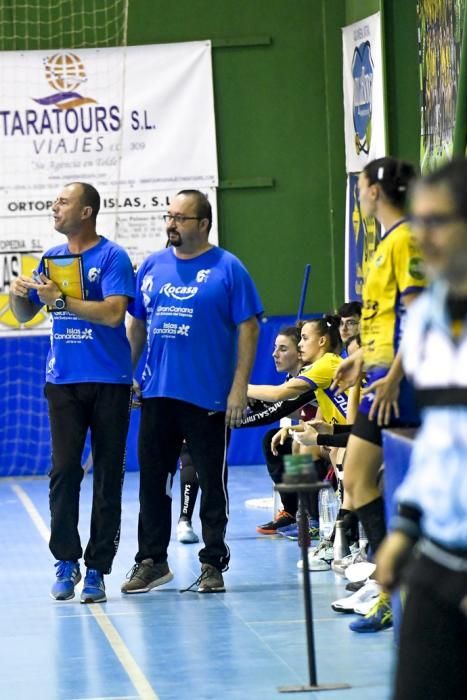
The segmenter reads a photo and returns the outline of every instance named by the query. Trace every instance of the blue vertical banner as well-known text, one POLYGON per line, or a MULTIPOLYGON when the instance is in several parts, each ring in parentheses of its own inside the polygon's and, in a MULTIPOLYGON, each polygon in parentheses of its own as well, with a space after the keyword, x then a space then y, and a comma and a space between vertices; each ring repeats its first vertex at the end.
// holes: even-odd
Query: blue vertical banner
POLYGON ((346 272, 345 289, 346 300, 361 300, 363 283, 369 263, 381 238, 381 228, 378 222, 372 217, 363 217, 360 207, 358 187, 358 173, 350 173, 347 178, 346 225, 346 263, 345 268, 346 272))

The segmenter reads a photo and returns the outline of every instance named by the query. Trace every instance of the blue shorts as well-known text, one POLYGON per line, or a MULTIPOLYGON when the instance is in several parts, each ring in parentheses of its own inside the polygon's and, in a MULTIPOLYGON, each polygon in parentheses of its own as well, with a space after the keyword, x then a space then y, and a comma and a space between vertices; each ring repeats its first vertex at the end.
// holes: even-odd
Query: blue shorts
MULTIPOLYGON (((394 424, 391 420, 390 427, 413 425, 420 425, 420 417, 416 402, 414 389, 410 383, 403 377, 400 386, 399 397, 398 401, 400 418, 398 419, 394 418, 394 424)), ((366 377, 367 379, 366 385, 369 386, 375 381, 387 375, 389 368, 377 368, 367 373, 366 377)), ((374 396, 372 394, 364 396, 359 405, 359 412, 368 415, 373 401, 374 396)))

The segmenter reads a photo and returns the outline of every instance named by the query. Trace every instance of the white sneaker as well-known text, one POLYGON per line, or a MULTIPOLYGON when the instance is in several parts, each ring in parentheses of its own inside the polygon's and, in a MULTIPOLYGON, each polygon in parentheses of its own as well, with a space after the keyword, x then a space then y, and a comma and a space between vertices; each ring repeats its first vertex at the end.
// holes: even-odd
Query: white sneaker
POLYGON ((359 549, 357 551, 352 553, 341 559, 336 559, 332 562, 331 567, 335 573, 344 576, 346 570, 348 566, 358 563, 367 561, 366 554, 359 549))
POLYGON ((331 605, 332 609, 337 612, 348 613, 352 613, 357 612, 357 607, 370 603, 368 610, 374 604, 375 600, 379 595, 381 591, 379 584, 374 580, 369 580, 363 587, 351 595, 334 601, 331 605))
POLYGON ((182 543, 188 544, 193 543, 199 543, 199 538, 194 531, 192 527, 191 521, 185 520, 180 520, 177 525, 177 540, 182 543))
POLYGON ((354 612, 359 615, 366 616, 370 611, 375 604, 379 596, 377 596, 362 602, 355 605, 354 612))
MULTIPOLYGON (((323 540, 316 548, 310 548, 308 551, 309 555, 308 560, 308 567, 309 571, 322 571, 329 570, 331 567, 330 563, 334 555, 333 544, 327 540, 323 540)), ((303 561, 301 558, 297 563, 297 568, 303 571, 303 561)))
POLYGON ((372 575, 376 569, 376 564, 368 561, 364 561, 351 564, 345 569, 344 575, 349 581, 354 582, 364 581, 372 575))

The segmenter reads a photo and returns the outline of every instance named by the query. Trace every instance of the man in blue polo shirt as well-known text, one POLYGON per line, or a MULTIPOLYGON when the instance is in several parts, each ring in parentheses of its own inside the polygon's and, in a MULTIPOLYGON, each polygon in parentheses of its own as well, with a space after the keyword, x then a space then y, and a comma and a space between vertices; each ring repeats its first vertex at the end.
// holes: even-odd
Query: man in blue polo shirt
POLYGON ((95 188, 86 183, 76 182, 66 185, 52 207, 55 229, 66 236, 67 242, 52 248, 45 253, 34 279, 22 275, 13 282, 10 289, 11 308, 19 322, 28 322, 45 303, 52 312, 51 344, 47 360, 45 393, 48 401, 52 444, 52 468, 50 474, 51 550, 56 559, 56 580, 50 593, 56 601, 74 598, 74 588, 81 578, 79 563, 82 551, 78 530, 80 485, 83 475, 81 461, 86 435, 90 428, 93 463, 93 501, 89 542, 83 555, 87 571, 81 596, 81 603, 102 602, 106 600, 103 574, 109 574, 120 536, 121 502, 126 437, 128 428, 132 373, 130 348, 125 332, 124 319, 129 299, 134 298, 134 275, 130 258, 121 247, 96 233, 96 221, 101 199, 95 188), (63 263, 63 256, 77 256, 82 270, 83 299, 64 295, 54 281, 45 275, 44 258, 53 258, 56 265, 63 263))
POLYGON ((136 563, 122 587, 124 593, 144 593, 174 578, 166 560, 171 531, 171 487, 182 445, 185 440, 199 478, 201 493, 200 515, 204 547, 200 550, 201 574, 195 585, 200 593, 225 591, 222 572, 228 567, 230 551, 224 540, 228 516, 226 450, 228 429, 240 426, 247 404, 247 385, 255 353, 261 304, 253 282, 242 263, 230 253, 209 243, 208 236, 212 220, 211 206, 205 195, 196 190, 184 190, 175 197, 166 216, 169 247, 148 257, 137 272, 136 299, 129 309, 132 318, 128 329, 134 367, 148 342, 142 385, 142 410, 139 440, 140 481, 139 548, 135 558, 136 563))

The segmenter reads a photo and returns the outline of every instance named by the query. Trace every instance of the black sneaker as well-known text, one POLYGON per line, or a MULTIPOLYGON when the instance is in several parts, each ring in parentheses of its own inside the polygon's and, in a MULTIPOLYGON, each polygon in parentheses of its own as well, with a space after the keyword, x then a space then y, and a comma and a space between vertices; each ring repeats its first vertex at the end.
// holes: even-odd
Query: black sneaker
POLYGON ((142 593, 147 592, 154 588, 169 582, 173 579, 173 574, 170 570, 167 561, 154 564, 153 559, 146 559, 141 562, 134 565, 127 575, 128 580, 123 583, 121 587, 121 592, 129 594, 134 593, 142 593))
POLYGON ((262 525, 258 525, 256 528, 256 531, 261 534, 277 534, 277 529, 287 527, 291 525, 295 525, 296 523, 295 517, 283 510, 279 512, 276 519, 262 525))

